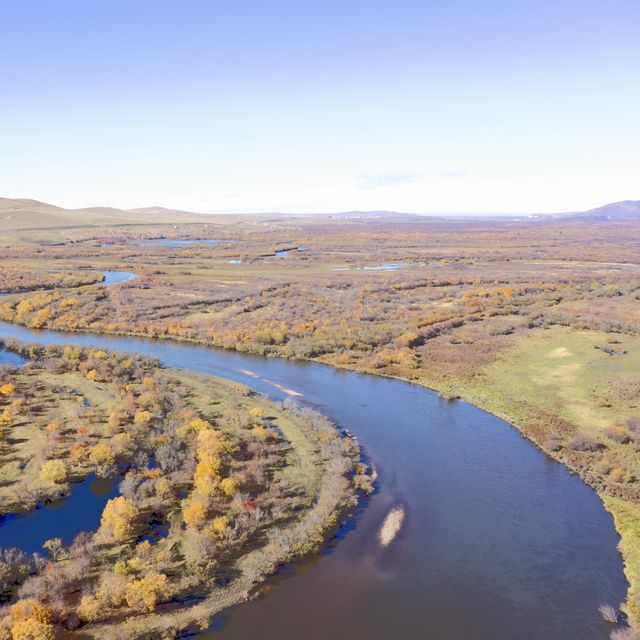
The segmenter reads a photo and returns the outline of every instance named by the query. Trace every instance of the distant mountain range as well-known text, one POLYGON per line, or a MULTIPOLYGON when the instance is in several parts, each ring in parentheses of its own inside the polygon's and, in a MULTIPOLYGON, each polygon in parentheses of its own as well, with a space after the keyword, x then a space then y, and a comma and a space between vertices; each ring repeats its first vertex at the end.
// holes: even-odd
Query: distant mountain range
MULTIPOLYGON (((207 223, 207 214, 195 213, 155 206, 124 210, 110 207, 90 207, 78 209, 68 209, 31 199, 0 198, 0 230, 50 228, 86 226, 117 225, 162 223, 166 224, 195 223, 207 223)), ((557 218, 580 220, 605 221, 619 221, 640 220, 640 201, 627 200, 609 204, 583 212, 578 212, 551 214, 515 214, 507 217, 526 217, 542 219, 557 218)), ((336 213, 316 213, 334 219, 369 219, 392 218, 398 220, 422 217, 417 214, 389 211, 347 211, 336 213)), ((499 216, 488 214, 435 214, 440 218, 495 218, 499 216)), ((290 214, 267 212, 254 215, 286 216, 290 214)))

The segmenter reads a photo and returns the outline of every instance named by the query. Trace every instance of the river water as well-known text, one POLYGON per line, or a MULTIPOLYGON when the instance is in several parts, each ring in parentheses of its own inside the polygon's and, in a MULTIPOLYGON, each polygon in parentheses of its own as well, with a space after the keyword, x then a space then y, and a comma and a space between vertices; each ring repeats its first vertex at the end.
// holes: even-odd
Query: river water
POLYGON ((219 617, 202 637, 225 640, 303 638, 307 639, 536 640, 606 640, 612 628, 598 614, 598 605, 621 603, 627 591, 612 520, 593 491, 577 477, 536 449, 507 423, 463 402, 446 402, 428 390, 401 381, 342 371, 316 364, 260 358, 177 342, 32 330, 0 322, 0 336, 35 342, 89 345, 156 356, 165 364, 238 380, 279 400, 294 392, 296 400, 319 410, 356 435, 380 473, 377 492, 320 557, 283 569, 260 599, 236 607, 219 617), (407 513, 398 536, 383 550, 376 536, 388 512, 399 505, 407 513))

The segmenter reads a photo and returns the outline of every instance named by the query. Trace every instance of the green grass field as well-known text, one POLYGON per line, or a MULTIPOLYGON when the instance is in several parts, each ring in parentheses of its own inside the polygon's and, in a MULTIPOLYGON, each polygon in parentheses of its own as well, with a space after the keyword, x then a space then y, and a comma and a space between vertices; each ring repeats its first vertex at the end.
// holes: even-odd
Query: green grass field
POLYGON ((481 407, 510 421, 552 455, 580 473, 596 486, 607 508, 612 514, 621 539, 620 548, 624 558, 627 577, 631 585, 628 602, 629 613, 637 617, 640 613, 640 508, 637 503, 637 484, 640 479, 640 455, 635 441, 620 443, 608 436, 610 426, 624 429, 629 419, 640 415, 640 395, 636 392, 640 377, 640 337, 608 334, 592 331, 577 331, 562 327, 529 332, 519 337, 512 348, 505 351, 470 383, 463 382, 458 392, 465 398, 481 407), (571 443, 576 434, 585 434, 602 444, 599 451, 585 452, 572 450, 571 443), (556 415, 575 432, 563 434, 556 426, 556 415), (613 355, 603 351, 603 347, 613 350, 613 355))

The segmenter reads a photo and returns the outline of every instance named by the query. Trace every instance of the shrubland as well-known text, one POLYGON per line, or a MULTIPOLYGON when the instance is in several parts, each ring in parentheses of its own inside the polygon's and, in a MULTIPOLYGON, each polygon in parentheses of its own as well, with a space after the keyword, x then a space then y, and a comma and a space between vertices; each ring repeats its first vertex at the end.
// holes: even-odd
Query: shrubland
POLYGON ((316 413, 288 403, 280 406, 254 395, 242 385, 166 369, 153 359, 88 348, 28 345, 9 340, 7 346, 29 359, 26 365, 0 368, 0 413, 8 412, 0 446, 3 480, 0 489, 0 513, 11 513, 65 496, 77 481, 91 474, 119 479, 119 495, 106 501, 98 530, 81 533, 67 546, 58 538, 47 540, 41 553, 29 555, 16 548, 0 549, 0 596, 6 604, 0 611, 0 636, 16 640, 54 637, 63 632, 71 637, 130 638, 172 637, 202 627, 219 610, 245 598, 280 564, 317 549, 367 486, 366 468, 359 464, 358 444, 316 413))
MULTIPOLYGON (((96 230, 73 244, 48 248, 45 256, 37 245, 2 250, 5 263, 18 270, 28 258, 30 269, 56 264, 64 269, 119 268, 138 273, 138 279, 110 288, 83 284, 0 299, 0 319, 35 327, 128 334, 193 341, 261 355, 313 360, 345 368, 408 379, 439 391, 446 398, 462 397, 509 420, 542 449, 565 464, 596 489, 614 517, 631 586, 627 608, 635 623, 640 618, 638 542, 640 535, 640 310, 640 225, 636 222, 535 221, 517 220, 448 222, 413 219, 333 219, 319 217, 236 220, 211 230, 225 240, 219 244, 164 247, 133 245, 122 230, 107 243, 96 230)), ((196 519, 203 508, 195 502, 186 506, 196 519)), ((165 229, 161 233, 186 235, 186 231, 165 229)))

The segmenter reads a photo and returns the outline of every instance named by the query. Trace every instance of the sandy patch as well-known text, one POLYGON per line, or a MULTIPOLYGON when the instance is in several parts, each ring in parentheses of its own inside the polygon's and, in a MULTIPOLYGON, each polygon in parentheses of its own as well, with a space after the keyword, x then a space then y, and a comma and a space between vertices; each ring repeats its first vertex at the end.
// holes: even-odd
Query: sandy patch
POLYGON ((583 367, 580 363, 571 363, 573 364, 560 365, 556 367, 551 371, 549 375, 555 378, 570 376, 583 367))
POLYGON ((381 547, 386 548, 395 538, 401 529, 405 516, 405 512, 404 507, 399 506, 393 508, 386 516, 378 534, 378 539, 381 547))
POLYGON ((548 354, 550 358, 561 358, 568 357, 572 355, 573 355, 569 350, 564 347, 559 347, 553 350, 548 354))
POLYGON ((271 385, 287 395, 295 397, 302 397, 303 394, 291 389, 267 379, 263 379, 263 381, 271 385))

